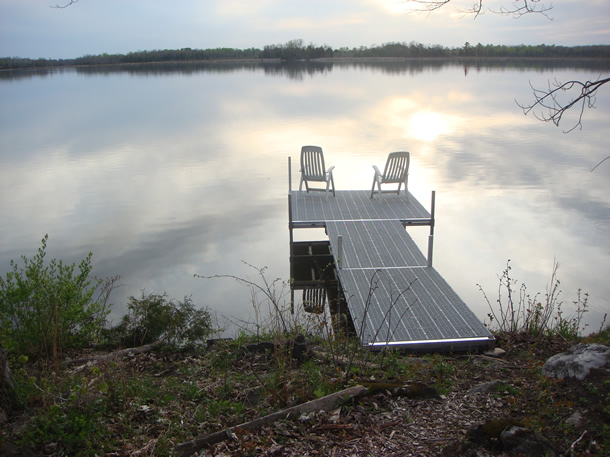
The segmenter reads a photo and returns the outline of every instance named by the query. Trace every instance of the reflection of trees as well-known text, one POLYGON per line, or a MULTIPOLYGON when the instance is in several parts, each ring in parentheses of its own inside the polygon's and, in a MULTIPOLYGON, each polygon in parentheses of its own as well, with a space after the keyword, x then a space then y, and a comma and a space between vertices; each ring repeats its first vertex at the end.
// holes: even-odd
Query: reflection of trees
POLYGON ((191 75, 199 73, 232 73, 238 71, 255 71, 260 68, 260 63, 252 61, 242 61, 234 62, 183 62, 153 63, 126 65, 113 65, 76 67, 77 73, 87 75, 126 73, 141 76, 160 76, 171 74, 191 75))
POLYGON ((266 75, 275 76, 284 76, 291 80, 301 80, 306 76, 313 77, 311 76, 321 75, 332 71, 334 64, 333 62, 293 62, 289 63, 275 63, 265 63, 261 65, 266 75))
POLYGON ((329 73, 336 69, 346 69, 371 70, 391 75, 414 75, 429 71, 439 71, 444 68, 458 67, 477 72, 482 71, 513 69, 528 71, 549 71, 557 69, 582 69, 599 72, 608 71, 610 67, 610 61, 606 60, 514 59, 509 60, 499 59, 427 59, 339 59, 305 62, 254 61, 198 62, 175 62, 120 65, 107 65, 64 67, 53 67, 37 69, 0 72, 0 80, 13 80, 36 77, 45 77, 56 74, 75 72, 84 75, 107 75, 124 73, 147 76, 160 76, 171 74, 193 75, 199 73, 227 74, 242 71, 261 71, 270 76, 286 77, 292 80, 301 80, 306 77, 312 77, 329 73))
POLYGON ((51 68, 31 69, 24 69, 9 71, 0 71, 0 81, 10 81, 37 77, 42 78, 57 74, 70 73, 74 72, 74 68, 57 68, 49 67, 51 68))
POLYGON ((204 49, 185 48, 173 50, 160 50, 132 52, 125 54, 113 54, 87 55, 73 59, 36 59, 0 57, 0 69, 6 70, 74 66, 145 64, 159 63, 170 64, 176 63, 223 62, 281 61, 294 62, 327 61, 331 59, 386 59, 391 60, 429 58, 468 58, 485 60, 502 59, 519 59, 530 58, 571 60, 580 59, 610 59, 610 45, 601 45, 564 47, 566 46, 528 45, 509 46, 503 45, 471 45, 468 41, 463 47, 449 48, 438 45, 427 46, 417 42, 403 43, 390 42, 379 46, 351 48, 344 47, 334 50, 327 46, 317 47, 311 44, 305 47, 299 40, 293 40, 285 45, 266 46, 263 51, 255 48, 243 49, 226 48, 204 49))

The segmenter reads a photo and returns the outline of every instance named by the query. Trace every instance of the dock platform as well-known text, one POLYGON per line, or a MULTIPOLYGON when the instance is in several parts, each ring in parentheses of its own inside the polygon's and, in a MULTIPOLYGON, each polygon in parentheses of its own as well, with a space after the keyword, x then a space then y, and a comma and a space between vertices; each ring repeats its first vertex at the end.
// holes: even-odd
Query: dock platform
POLYGON ((292 259, 293 229, 324 227, 329 238, 330 249, 337 277, 353 326, 362 345, 378 350, 388 347, 399 348, 415 352, 424 351, 472 351, 493 349, 495 340, 489 331, 432 265, 432 247, 434 232, 434 192, 429 212, 412 194, 388 195, 370 197, 370 190, 336 191, 336 197, 291 190, 289 194, 289 222, 292 259), (427 258, 420 250, 405 228, 412 226, 429 226, 430 232, 427 258))

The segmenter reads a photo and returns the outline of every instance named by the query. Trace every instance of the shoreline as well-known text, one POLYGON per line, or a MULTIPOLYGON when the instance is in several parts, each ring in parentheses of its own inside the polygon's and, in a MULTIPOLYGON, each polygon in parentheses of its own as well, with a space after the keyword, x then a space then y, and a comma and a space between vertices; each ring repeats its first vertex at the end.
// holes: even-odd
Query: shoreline
POLYGON ((54 64, 0 69, 0 73, 6 72, 77 68, 125 68, 149 66, 182 66, 222 64, 276 64, 280 65, 303 64, 314 64, 318 63, 329 64, 354 63, 424 63, 428 62, 441 63, 472 63, 480 64, 491 63, 495 64, 504 63, 551 63, 561 67, 576 64, 585 66, 593 64, 597 66, 604 63, 610 69, 610 58, 600 57, 527 57, 495 56, 491 57, 481 56, 451 56, 449 57, 328 57, 294 60, 286 60, 278 58, 255 58, 215 59, 180 60, 134 62, 106 63, 77 64, 73 63, 53 65, 54 64))

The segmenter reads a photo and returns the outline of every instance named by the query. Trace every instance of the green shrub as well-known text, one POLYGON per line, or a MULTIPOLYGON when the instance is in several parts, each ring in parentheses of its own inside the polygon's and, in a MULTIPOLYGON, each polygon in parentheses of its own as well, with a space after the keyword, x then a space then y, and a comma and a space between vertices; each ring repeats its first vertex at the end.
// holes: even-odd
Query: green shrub
POLYGON ((0 340, 7 349, 16 353, 46 360, 53 359, 57 364, 58 358, 65 349, 76 347, 95 341, 104 327, 109 310, 107 304, 109 293, 118 277, 106 281, 92 278, 91 253, 76 268, 76 264, 68 265, 54 259, 45 265, 45 259, 48 236, 46 234, 37 253, 31 260, 22 255, 23 268, 11 259, 11 269, 4 278, 0 277, 0 340))
POLYGON ((166 343, 178 346, 192 346, 206 338, 213 333, 211 313, 206 309, 196 309, 190 297, 185 297, 183 301, 168 300, 166 294, 161 295, 152 293, 147 295, 143 291, 141 298, 129 297, 128 312, 123 318, 121 324, 114 329, 124 344, 131 345, 149 344, 162 339, 166 343))
POLYGON ((101 414, 92 407, 82 411, 69 405, 63 408, 58 405, 54 405, 33 418, 20 441, 24 444, 46 452, 52 451, 54 455, 66 455, 87 457, 99 455, 108 445, 106 429, 99 426, 101 414))

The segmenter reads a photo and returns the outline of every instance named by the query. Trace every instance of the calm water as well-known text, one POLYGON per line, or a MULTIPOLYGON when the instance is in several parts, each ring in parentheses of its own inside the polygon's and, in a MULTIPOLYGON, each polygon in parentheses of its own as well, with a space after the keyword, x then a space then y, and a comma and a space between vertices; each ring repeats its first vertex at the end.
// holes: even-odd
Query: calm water
MULTIPOLYGON (((513 276, 532 293, 545 292, 555 258, 558 262, 564 308, 569 308, 579 288, 589 293, 591 331, 598 329, 604 312, 610 309, 610 159, 591 172, 609 153, 607 134, 610 129, 610 91, 604 89, 597 97, 595 109, 584 112, 583 129, 569 133, 523 114, 514 101, 531 101, 529 83, 544 88, 550 79, 598 78, 600 69, 541 69, 489 67, 336 64, 262 67, 254 65, 81 71, 0 75, 0 273, 6 274, 10 259, 34 255, 45 232, 49 234, 49 256, 75 262, 92 250, 96 276, 121 275, 121 287, 113 294, 115 320, 122 314, 127 298, 142 291, 163 293, 178 299, 191 294, 194 301, 234 320, 255 320, 250 291, 229 279, 195 279, 193 275, 228 274, 257 280, 257 272, 243 262, 267 269, 267 279, 288 279, 288 156, 293 156, 293 183, 298 183, 298 155, 302 144, 322 145, 328 164, 334 165, 338 189, 369 189, 375 164, 382 166, 389 151, 411 151, 410 191, 429 208, 430 191, 437 190, 437 218, 434 265, 482 320, 489 310, 477 284, 483 287, 493 303, 497 296, 497 278, 510 258, 513 276)), ((428 229, 416 228, 412 233, 425 252, 428 229)), ((323 234, 300 230, 297 239, 320 238, 323 234)), ((573 125, 568 117, 564 129, 573 125)))

